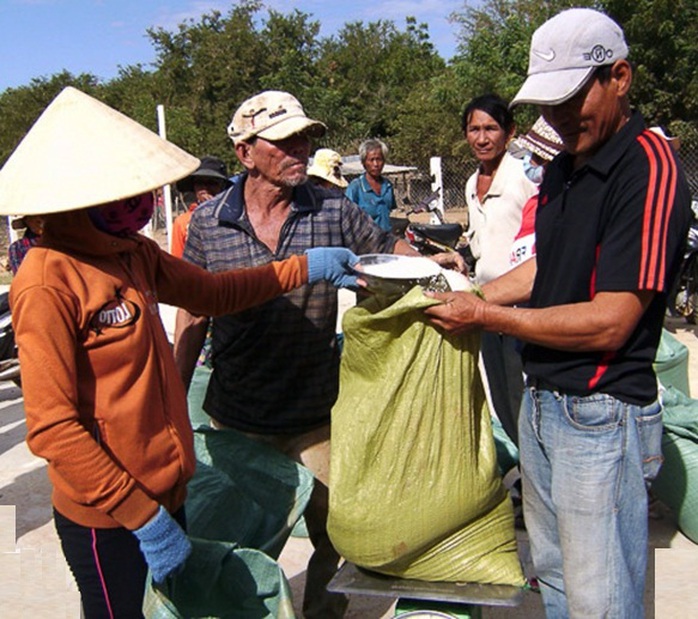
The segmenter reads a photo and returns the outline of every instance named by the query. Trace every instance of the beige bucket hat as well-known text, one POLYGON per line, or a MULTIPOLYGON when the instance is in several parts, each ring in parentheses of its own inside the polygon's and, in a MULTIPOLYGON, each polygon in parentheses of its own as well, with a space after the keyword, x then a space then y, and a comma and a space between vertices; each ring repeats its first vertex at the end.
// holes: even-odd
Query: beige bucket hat
POLYGON ((73 87, 67 87, 51 102, 16 148, 0 171, 0 215, 24 215, 45 214, 75 210, 137 195, 175 181, 193 172, 199 165, 199 160, 128 117, 73 87))
POLYGON ((329 149, 318 149, 313 158, 312 165, 308 168, 307 173, 310 176, 315 176, 325 180, 341 188, 345 188, 349 185, 347 181, 343 176, 341 170, 342 163, 340 154, 333 150, 329 149))

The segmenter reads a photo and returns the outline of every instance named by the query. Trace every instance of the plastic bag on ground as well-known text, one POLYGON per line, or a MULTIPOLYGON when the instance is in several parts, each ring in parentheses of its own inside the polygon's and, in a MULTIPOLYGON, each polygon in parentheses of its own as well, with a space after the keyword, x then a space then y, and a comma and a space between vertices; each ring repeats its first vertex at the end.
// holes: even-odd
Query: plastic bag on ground
POLYGON ((420 580, 522 585, 524 580, 517 554, 513 508, 498 472, 491 422, 477 366, 479 335, 444 336, 424 319, 422 309, 435 303, 416 288, 390 306, 380 297, 371 297, 346 313, 343 322, 345 345, 342 359, 339 396, 332 413, 332 453, 328 531, 335 547, 345 558, 358 566, 389 575, 420 580))

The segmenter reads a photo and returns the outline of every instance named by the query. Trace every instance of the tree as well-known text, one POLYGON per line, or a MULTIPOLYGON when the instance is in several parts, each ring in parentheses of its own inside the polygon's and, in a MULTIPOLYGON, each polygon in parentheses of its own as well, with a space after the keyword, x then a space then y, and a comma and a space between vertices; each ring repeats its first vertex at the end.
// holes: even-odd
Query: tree
POLYGON ((63 71, 50 77, 34 78, 29 85, 5 90, 0 96, 0 157, 0 165, 4 163, 39 116, 52 100, 67 86, 72 86, 94 96, 100 91, 100 81, 92 74, 82 74, 75 76, 67 71, 63 71))
MULTIPOLYGON (((512 99, 524 81, 527 71, 530 42, 533 32, 549 18, 564 9, 576 6, 594 6, 595 2, 588 0, 486 0, 481 4, 466 0, 463 10, 452 14, 450 19, 459 25, 457 56, 452 61, 461 96, 461 110, 470 99, 486 93, 495 93, 507 100, 512 99)), ((538 115, 537 110, 530 106, 524 106, 516 112, 522 128, 527 129, 538 115)))
MULTIPOLYGON (((454 62, 457 78, 468 98, 488 91, 496 92, 505 98, 513 97, 526 75, 530 40, 535 29, 555 13, 572 6, 587 6, 605 11, 623 27, 630 50, 629 58, 635 66, 634 84, 631 93, 632 103, 639 108, 649 123, 675 126, 682 138, 694 134, 686 125, 698 122, 698 6, 694 0, 548 0, 544 2, 533 0, 488 0, 480 6, 466 0, 463 10, 452 15, 452 19, 460 25, 458 55, 454 62)), ((523 106, 519 116, 526 129, 538 113, 532 106, 523 106)))
POLYGON ((624 29, 630 50, 630 59, 636 67, 631 96, 649 123, 668 126, 675 122, 686 138, 690 132, 686 126, 681 130, 680 120, 698 126, 698 4, 692 0, 603 0, 604 8, 624 29))
MULTIPOLYGON (((396 142, 400 141, 400 130, 394 122, 406 102, 415 101, 415 95, 420 89, 420 85, 425 84, 444 70, 445 65, 430 43, 427 24, 418 24, 414 18, 407 17, 405 31, 399 31, 393 22, 383 21, 369 23, 355 22, 346 24, 337 35, 324 41, 318 64, 321 86, 324 92, 315 93, 319 111, 330 126, 330 134, 335 148, 356 152, 359 142, 369 137, 381 137, 396 142)), ((408 147, 405 143, 395 151, 407 151, 408 147)))

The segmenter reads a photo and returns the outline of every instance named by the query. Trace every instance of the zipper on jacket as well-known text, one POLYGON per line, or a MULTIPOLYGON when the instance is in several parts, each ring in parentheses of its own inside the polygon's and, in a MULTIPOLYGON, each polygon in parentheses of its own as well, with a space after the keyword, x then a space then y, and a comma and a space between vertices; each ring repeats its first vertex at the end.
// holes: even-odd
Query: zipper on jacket
MULTIPOLYGON (((150 290, 148 284, 140 279, 132 268, 128 259, 120 255, 119 260, 124 270, 140 300, 148 310, 142 312, 149 334, 154 343, 158 336, 154 322, 157 318, 159 326, 158 331, 162 330, 161 320, 157 303, 157 296, 155 297, 156 305, 156 310, 155 314, 149 311, 148 300, 143 293, 150 290), (147 313, 148 319, 144 318, 147 313)), ((168 430, 177 449, 180 471, 182 475, 185 469, 183 456, 184 452, 184 444, 176 428, 168 415, 169 405, 169 398, 166 387, 164 364, 158 345, 154 345, 153 350, 160 379, 160 388, 163 405, 162 410, 165 425, 168 430)))

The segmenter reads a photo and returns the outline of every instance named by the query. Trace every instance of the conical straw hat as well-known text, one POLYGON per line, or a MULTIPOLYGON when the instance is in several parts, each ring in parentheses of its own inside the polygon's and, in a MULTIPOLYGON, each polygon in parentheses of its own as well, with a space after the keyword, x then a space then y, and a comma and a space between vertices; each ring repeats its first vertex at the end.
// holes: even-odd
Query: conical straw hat
POLYGON ((48 106, 16 148, 0 172, 0 215, 21 215, 44 214, 74 210, 137 195, 175 181, 193 172, 199 165, 199 160, 121 113, 74 88, 66 87, 48 106))

